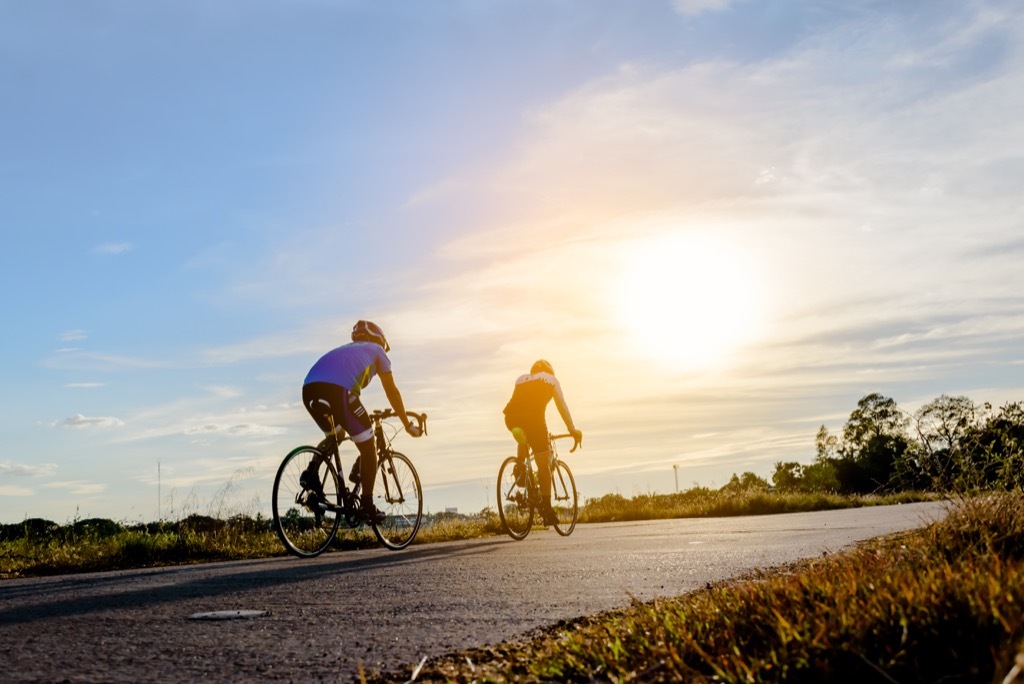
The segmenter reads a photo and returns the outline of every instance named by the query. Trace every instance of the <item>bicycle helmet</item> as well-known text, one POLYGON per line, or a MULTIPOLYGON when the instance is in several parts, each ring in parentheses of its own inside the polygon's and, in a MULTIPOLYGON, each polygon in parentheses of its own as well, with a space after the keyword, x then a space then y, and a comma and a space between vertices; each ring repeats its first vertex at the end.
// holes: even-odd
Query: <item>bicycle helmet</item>
POLYGON ((531 374, 541 372, 545 372, 554 375, 554 371, 552 366, 548 361, 541 359, 535 362, 531 368, 531 374))
POLYGON ((372 342, 378 344, 387 352, 390 348, 383 332, 379 326, 369 321, 359 320, 353 328, 351 337, 353 341, 361 341, 372 342))

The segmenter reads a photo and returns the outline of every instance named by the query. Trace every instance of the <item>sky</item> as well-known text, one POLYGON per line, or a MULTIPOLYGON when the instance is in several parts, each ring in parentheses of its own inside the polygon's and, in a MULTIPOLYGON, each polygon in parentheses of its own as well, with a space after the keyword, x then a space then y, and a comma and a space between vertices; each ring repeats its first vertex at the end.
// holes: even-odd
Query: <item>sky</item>
MULTIPOLYGON (((944 393, 994 405, 1024 400, 1024 116, 1024 6, 1016 0, 434 0, 158 0, 0 1, 0 506, 0 522, 104 517, 129 523, 203 515, 269 514, 273 475, 286 452, 321 437, 299 401, 305 371, 326 351, 345 342, 356 319, 375 320, 389 336, 395 379, 409 409, 428 413, 428 435, 394 437, 419 470, 428 512, 493 508, 497 466, 514 448, 501 416, 514 382, 539 357, 552 362, 585 443, 566 459, 584 497, 665 493, 696 485, 717 487, 747 470, 769 479, 777 461, 813 462, 818 427, 838 433, 861 397, 878 391, 909 413, 944 393)), ((368 408, 387 406, 378 382, 363 394, 368 408)), ((552 405, 548 425, 563 427, 552 405)))

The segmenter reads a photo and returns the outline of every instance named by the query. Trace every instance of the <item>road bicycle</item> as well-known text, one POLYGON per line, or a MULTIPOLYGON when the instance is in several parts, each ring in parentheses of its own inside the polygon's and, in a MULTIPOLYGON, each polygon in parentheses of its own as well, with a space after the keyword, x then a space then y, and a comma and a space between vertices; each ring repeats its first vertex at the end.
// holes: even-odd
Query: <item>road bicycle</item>
MULTIPOLYGON (((499 468, 497 484, 497 497, 499 517, 506 531, 514 540, 523 540, 532 529, 535 514, 540 516, 541 497, 539 479, 532 449, 524 460, 518 456, 507 457, 499 468)), ((572 533, 578 519, 578 495, 572 473, 567 464, 558 457, 555 440, 575 437, 571 434, 549 435, 551 486, 551 503, 556 515, 557 521, 553 526, 559 535, 566 536, 572 533)), ((575 440, 570 454, 581 445, 575 440)))
MULTIPOLYGON (((350 489, 345 480, 339 453, 339 440, 330 435, 316 446, 300 446, 290 452, 281 463, 274 481, 272 499, 274 528, 288 552, 301 557, 317 556, 329 547, 342 525, 348 528, 359 528, 365 525, 361 496, 361 483, 357 482, 350 489), (299 478, 314 458, 321 464, 318 472, 322 493, 302 486, 299 478)), ((384 520, 369 523, 377 539, 386 547, 393 550, 403 549, 413 541, 420 527, 422 519, 422 491, 418 474, 409 458, 391 448, 391 439, 400 429, 385 422, 398 416, 393 410, 373 411, 370 416, 375 437, 378 464, 374 487, 373 501, 384 520), (384 425, 393 428, 389 437, 385 435, 384 425)), ((426 414, 407 412, 408 417, 416 419, 421 432, 426 435, 426 414)), ((343 436, 341 442, 350 440, 350 436, 343 436)), ((357 464, 352 471, 358 473, 357 464)))

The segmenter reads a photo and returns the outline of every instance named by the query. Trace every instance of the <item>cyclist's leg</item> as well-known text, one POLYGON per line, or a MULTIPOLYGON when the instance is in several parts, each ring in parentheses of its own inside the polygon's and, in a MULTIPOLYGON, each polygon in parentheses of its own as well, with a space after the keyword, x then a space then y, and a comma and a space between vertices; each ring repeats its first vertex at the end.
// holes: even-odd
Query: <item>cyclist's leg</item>
POLYGON ((525 461, 529 454, 528 447, 528 441, 524 429, 519 426, 519 421, 513 417, 506 414, 505 421, 506 427, 510 432, 517 445, 517 456, 521 461, 525 461))
POLYGON ((522 485, 526 484, 526 477, 527 459, 529 456, 529 447, 527 438, 524 429, 518 426, 518 421, 507 414, 505 420, 506 425, 517 444, 517 461, 515 465, 513 473, 517 484, 522 485))
POLYGON ((357 396, 346 392, 342 421, 359 451, 358 462, 358 470, 360 475, 362 507, 365 512, 373 513, 373 494, 377 468, 376 451, 375 441, 371 419, 357 396))
POLYGON ((535 448, 534 453, 537 464, 538 482, 542 499, 541 504, 543 507, 550 508, 551 492, 550 450, 545 444, 545 449, 541 451, 535 448))
POLYGON ((539 420, 529 421, 522 426, 526 439, 533 454, 537 469, 540 500, 538 504, 546 524, 551 524, 550 520, 554 517, 551 505, 551 485, 549 433, 543 415, 539 420))
POLYGON ((302 392, 304 405, 316 424, 325 433, 325 439, 317 453, 310 461, 307 468, 309 483, 319 482, 318 471, 322 461, 345 435, 345 428, 343 422, 335 409, 336 406, 343 405, 346 392, 342 387, 330 383, 317 382, 304 385, 302 392))
POLYGON ((375 482, 377 466, 375 441, 372 431, 361 441, 355 441, 355 436, 353 439, 359 451, 358 463, 361 486, 361 497, 365 510, 368 504, 372 504, 373 489, 375 482))
POLYGON ((305 384, 302 391, 303 403, 317 425, 326 436, 334 435, 339 438, 343 436, 345 429, 341 414, 336 407, 344 405, 344 400, 347 393, 343 387, 329 383, 321 382, 305 384))

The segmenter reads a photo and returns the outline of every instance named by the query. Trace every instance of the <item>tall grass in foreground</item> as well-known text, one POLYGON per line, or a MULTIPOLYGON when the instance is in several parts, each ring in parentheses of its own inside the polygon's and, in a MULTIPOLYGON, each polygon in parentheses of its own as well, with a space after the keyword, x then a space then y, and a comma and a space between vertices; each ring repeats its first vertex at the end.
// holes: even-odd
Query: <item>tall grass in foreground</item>
MULTIPOLYGON (((557 627, 530 641, 456 654, 420 668, 415 681, 469 681, 814 682, 1022 682, 1019 670, 1024 662, 1024 498, 1016 493, 959 501, 945 520, 925 529, 878 540, 847 554, 807 562, 785 572, 767 573, 747 581, 725 584, 681 597, 655 601, 557 627)), ((391 678, 400 682, 411 678, 408 671, 391 678)), ((388 680, 389 676, 370 675, 369 681, 388 680)))

